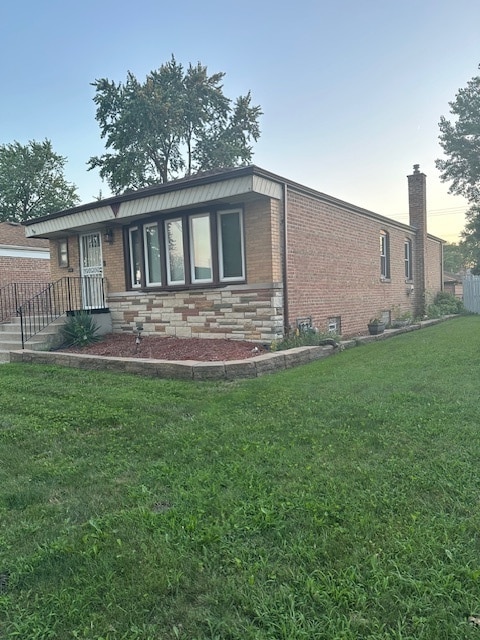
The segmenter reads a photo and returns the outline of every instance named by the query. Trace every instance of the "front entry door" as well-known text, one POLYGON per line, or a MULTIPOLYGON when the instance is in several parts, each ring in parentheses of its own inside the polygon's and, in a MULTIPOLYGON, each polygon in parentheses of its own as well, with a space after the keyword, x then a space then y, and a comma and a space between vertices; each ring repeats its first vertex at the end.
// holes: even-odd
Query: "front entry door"
POLYGON ((96 309, 104 307, 103 290, 103 264, 101 242, 101 234, 96 232, 80 236, 80 250, 82 285, 83 309, 96 309))

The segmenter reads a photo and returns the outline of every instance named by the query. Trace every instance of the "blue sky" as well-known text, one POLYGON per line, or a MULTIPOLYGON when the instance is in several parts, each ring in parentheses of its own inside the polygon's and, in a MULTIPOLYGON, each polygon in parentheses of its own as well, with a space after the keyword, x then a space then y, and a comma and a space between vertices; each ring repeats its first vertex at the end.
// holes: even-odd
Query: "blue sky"
POLYGON ((302 0, 287 4, 274 0, 209 0, 174 3, 157 0, 5 0, 0 7, 0 61, 3 88, 0 100, 0 144, 50 138, 55 151, 67 157, 66 178, 75 184, 84 203, 110 193, 96 172, 85 170, 89 157, 105 151, 95 116, 93 80, 104 77, 123 83, 129 70, 141 79, 172 56, 185 65, 201 61, 211 73, 225 71, 224 92, 232 99, 251 90, 254 103, 262 106, 261 137, 255 148, 254 163, 272 172, 379 213, 407 222, 407 176, 416 162, 427 175, 429 232, 455 242, 464 225, 465 200, 448 195, 448 185, 441 183, 433 161, 442 154, 438 142, 438 122, 441 115, 448 115, 448 103, 470 78, 478 74, 480 59, 480 2, 473 0, 302 0))

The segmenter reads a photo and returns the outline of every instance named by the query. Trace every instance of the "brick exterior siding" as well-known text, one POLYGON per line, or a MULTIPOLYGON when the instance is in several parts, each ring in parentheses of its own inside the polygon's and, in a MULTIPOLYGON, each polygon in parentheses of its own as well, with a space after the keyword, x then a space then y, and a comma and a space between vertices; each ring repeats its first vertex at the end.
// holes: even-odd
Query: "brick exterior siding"
MULTIPOLYGON (((347 336, 365 332, 368 320, 385 312, 392 314, 413 310, 416 293, 410 294, 410 287, 405 279, 404 245, 407 239, 411 240, 415 255, 415 234, 394 223, 354 212, 340 206, 333 206, 320 200, 290 189, 287 202, 288 238, 287 262, 289 325, 295 327, 297 318, 311 316, 316 327, 321 331, 327 331, 329 318, 340 316, 342 333, 347 336), (383 230, 389 236, 390 278, 382 282, 380 275, 380 234, 383 230)), ((432 281, 440 278, 432 273, 432 281)))
POLYGON ((426 257, 425 261, 426 269, 426 278, 425 301, 426 305, 432 303, 435 296, 443 287, 443 252, 441 243, 427 237, 426 250, 426 257))
POLYGON ((0 288, 10 283, 35 283, 44 284, 50 282, 51 278, 49 260, 44 259, 0 256, 0 288))
POLYGON ((2 222, 0 226, 0 248, 5 255, 0 255, 0 287, 13 283, 37 283, 42 284, 50 282, 51 278, 50 267, 50 260, 46 258, 26 256, 21 255, 23 252, 27 253, 40 249, 47 251, 49 247, 49 240, 30 238, 26 238, 24 226, 18 223, 2 222), (20 255, 8 255, 11 249, 20 255))

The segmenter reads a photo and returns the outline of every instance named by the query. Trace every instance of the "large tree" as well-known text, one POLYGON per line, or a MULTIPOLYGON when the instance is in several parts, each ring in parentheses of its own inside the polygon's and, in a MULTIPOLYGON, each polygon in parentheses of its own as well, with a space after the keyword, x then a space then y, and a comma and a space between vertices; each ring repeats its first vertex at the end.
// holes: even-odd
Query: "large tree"
POLYGON ((453 122, 442 116, 439 123, 440 133, 439 139, 446 158, 436 160, 436 166, 441 172, 441 179, 451 183, 449 189, 450 193, 463 196, 472 204, 480 204, 480 76, 476 76, 469 81, 466 87, 459 90, 454 101, 449 103, 451 113, 454 117, 453 122))
POLYGON ((30 141, 25 146, 16 141, 10 144, 0 145, 0 221, 20 222, 70 207, 80 202, 74 185, 67 182, 63 174, 66 158, 55 153, 49 139, 42 142, 30 141))
POLYGON ((260 135, 259 118, 262 112, 259 106, 252 105, 250 92, 233 102, 223 94, 222 83, 225 73, 207 74, 207 68, 199 63, 186 69, 172 56, 171 60, 148 74, 143 84, 129 71, 125 83, 116 83, 104 78, 92 83, 96 90, 94 101, 97 106, 96 116, 107 151, 104 155, 89 158, 89 169, 99 168, 101 177, 105 179, 114 193, 147 186, 200 171, 249 163, 252 157, 251 141, 257 141, 260 135))
POLYGON ((470 269, 473 274, 480 275, 480 204, 475 204, 466 212, 466 224, 462 234, 462 239, 459 246, 465 257, 465 266, 470 269))
POLYGON ((475 76, 468 82, 466 87, 459 90, 454 101, 449 103, 452 121, 442 116, 439 123, 440 133, 439 140, 444 152, 444 158, 436 160, 436 166, 441 172, 442 181, 451 183, 449 189, 449 193, 464 196, 472 206, 467 213, 467 223, 463 232, 460 246, 467 260, 471 264, 473 272, 480 272, 480 76, 475 76))

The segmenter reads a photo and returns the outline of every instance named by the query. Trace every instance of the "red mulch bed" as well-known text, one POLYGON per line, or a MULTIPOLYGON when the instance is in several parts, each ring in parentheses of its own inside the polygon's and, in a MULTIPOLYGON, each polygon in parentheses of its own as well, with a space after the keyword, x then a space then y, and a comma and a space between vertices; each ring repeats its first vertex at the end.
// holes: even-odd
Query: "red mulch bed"
POLYGON ((135 334, 107 334, 97 343, 83 347, 62 348, 58 351, 90 355, 94 355, 114 357, 126 357, 150 359, 183 360, 212 361, 223 361, 244 359, 267 352, 263 345, 258 345, 251 342, 221 339, 203 339, 193 338, 183 339, 167 336, 163 337, 151 336, 143 336, 137 346, 135 334))

